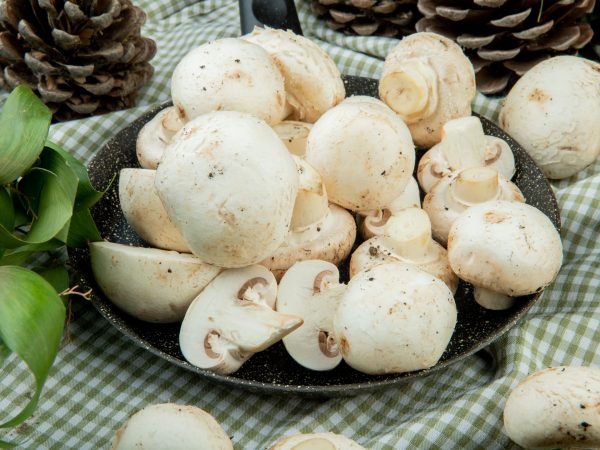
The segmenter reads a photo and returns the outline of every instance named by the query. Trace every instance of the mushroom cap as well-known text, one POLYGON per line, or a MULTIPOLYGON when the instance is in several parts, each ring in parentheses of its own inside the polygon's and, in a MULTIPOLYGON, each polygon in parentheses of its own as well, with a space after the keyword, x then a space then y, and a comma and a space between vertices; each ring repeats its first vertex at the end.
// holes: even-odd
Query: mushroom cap
POLYGON ((160 199, 157 194, 154 187, 155 170, 131 168, 125 168, 120 171, 119 180, 119 200, 122 211, 128 223, 142 239, 154 247, 186 253, 191 253, 181 234, 169 218, 160 199))
POLYGON ((491 168, 483 167, 475 167, 455 172, 448 176, 443 177, 426 195, 423 202, 423 208, 430 217, 433 237, 444 246, 447 242, 448 236, 452 224, 461 213, 473 205, 492 200, 503 200, 517 202, 524 202, 525 198, 518 187, 491 168))
POLYGON ((328 261, 318 260, 306 260, 298 262, 291 266, 283 276, 279 284, 276 306, 276 311, 302 317, 304 322, 298 329, 283 338, 284 346, 292 358, 301 365, 312 370, 330 370, 336 367, 341 361, 342 357, 333 335, 333 317, 345 289, 345 285, 339 284, 339 272, 337 267, 328 261))
POLYGON ((550 58, 536 65, 524 74, 511 89, 504 101, 499 117, 499 125, 525 149, 547 177, 555 179, 565 178, 575 174, 593 162, 600 154, 600 129, 597 125, 600 121, 600 64, 579 57, 563 55, 550 58))
POLYGON ((303 434, 298 434, 282 438, 270 447, 269 450, 366 450, 354 441, 342 435, 331 433, 305 433, 303 434))
POLYGON ((352 368, 369 374, 399 373, 428 368, 436 364, 449 342, 456 324, 457 312, 452 292, 441 280, 414 266, 399 262, 381 264, 357 274, 349 282, 345 293, 334 317, 334 332, 344 359, 352 368))
POLYGON ((598 409, 600 402, 600 369, 595 367, 562 366, 543 369, 529 375, 514 388, 509 395, 504 408, 504 425, 506 434, 519 445, 526 448, 596 448, 600 446, 600 413, 598 409))
POLYGON ((472 206, 459 215, 451 227, 448 239, 448 256, 452 268, 459 277, 472 284, 511 296, 520 296, 538 292, 551 283, 557 275, 562 263, 562 245, 559 233, 546 215, 531 205, 503 200, 495 200, 472 206))
POLYGON ((253 32, 241 38, 263 47, 272 57, 284 78, 287 102, 292 110, 288 118, 312 123, 316 121, 325 111, 342 101, 345 96, 345 87, 339 71, 331 57, 320 47, 311 40, 303 36, 279 29, 254 27, 253 32))
POLYGON ((261 46, 236 38, 224 38, 209 42, 193 49, 183 57, 174 69, 171 81, 171 97, 174 105, 186 122, 210 111, 224 110, 246 112, 257 116, 270 124, 275 124, 283 120, 286 110, 284 79, 269 54, 261 46))
POLYGON ((138 161, 141 167, 147 169, 156 169, 165 149, 175 134, 183 125, 183 121, 178 112, 177 108, 172 106, 163 109, 156 114, 151 120, 144 125, 138 134, 136 141, 136 153, 138 161))
POLYGON ((111 450, 136 450, 140 449, 149 450, 233 450, 233 446, 227 434, 213 416, 201 409, 193 406, 170 403, 162 403, 148 406, 132 415, 117 432, 112 442, 111 450))
POLYGON ((92 272, 100 288, 113 303, 129 314, 141 320, 158 323, 167 323, 181 320, 191 302, 222 269, 205 263, 192 255, 152 248, 136 247, 103 241, 89 243, 92 272))
POLYGON ((223 267, 243 267, 263 260, 279 247, 287 235, 298 187, 298 175, 295 162, 275 132, 262 120, 245 113, 222 111, 205 114, 187 123, 173 140, 156 171, 155 187, 171 220, 180 231, 192 252, 205 261, 223 267))
POLYGON ((305 159, 320 173, 325 184, 330 201, 351 210, 367 210, 383 208, 390 204, 409 181, 413 172, 415 161, 415 151, 408 129, 402 120, 381 102, 374 99, 365 101, 352 97, 327 111, 313 126, 308 137, 305 159))
POLYGON ((426 32, 418 32, 404 38, 387 54, 379 84, 379 97, 403 118, 408 125, 413 139, 417 146, 428 148, 440 141, 442 128, 445 123, 452 119, 471 115, 471 103, 476 93, 475 76, 473 66, 460 47, 454 41, 438 34, 426 32))
POLYGON ((289 152, 300 157, 304 156, 305 152, 307 138, 312 127, 312 123, 290 120, 285 120, 273 126, 273 128, 284 143, 288 149, 289 152))
POLYGON ((283 243, 268 257, 260 263, 270 269, 278 280, 295 262, 309 259, 318 259, 328 261, 334 264, 338 265, 348 257, 352 249, 356 236, 356 224, 352 215, 344 209, 334 204, 330 204, 329 213, 322 221, 300 231, 290 231, 283 243))
POLYGON ((294 203, 294 207, 290 225, 290 231, 294 232, 299 231, 323 221, 329 213, 329 203, 326 189, 321 176, 308 162, 296 155, 292 155, 297 166, 299 184, 297 196, 294 203))
POLYGON ((253 265, 242 268, 229 269, 222 272, 196 297, 187 310, 180 329, 179 340, 182 353, 187 361, 196 366, 222 374, 233 373, 255 353, 264 350, 301 325, 303 320, 299 317, 280 313, 273 310, 277 293, 277 283, 272 273, 261 265, 253 265))

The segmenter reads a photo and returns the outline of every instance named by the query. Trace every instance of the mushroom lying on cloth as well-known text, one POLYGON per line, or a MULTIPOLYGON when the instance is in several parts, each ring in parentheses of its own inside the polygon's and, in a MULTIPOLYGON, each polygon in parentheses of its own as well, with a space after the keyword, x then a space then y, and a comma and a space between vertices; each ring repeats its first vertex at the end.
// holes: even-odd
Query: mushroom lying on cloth
POLYGON ((277 283, 271 272, 263 266, 254 265, 238 269, 228 269, 219 274, 197 297, 189 307, 181 326, 179 338, 181 350, 186 360, 195 366, 222 374, 229 374, 234 372, 255 353, 264 350, 304 323, 300 317, 277 312, 273 310, 277 293, 277 283))
POLYGON ((170 143, 175 134, 185 124, 174 105, 165 108, 157 113, 151 120, 144 125, 138 134, 136 141, 136 153, 138 161, 141 167, 147 169, 156 169, 165 149, 170 143))
POLYGON ((423 208, 430 217, 433 237, 444 246, 447 242, 448 234, 452 224, 460 214, 471 206, 492 200, 503 200, 519 202, 524 202, 525 198, 517 186, 489 167, 475 167, 465 169, 443 178, 428 192, 423 201, 423 208))
POLYGON ((404 38, 387 54, 379 84, 379 95, 382 100, 401 116, 408 125, 413 139, 417 146, 428 148, 441 141, 442 126, 450 120, 471 115, 471 103, 476 93, 475 76, 473 66, 456 43, 442 35, 426 32, 418 32, 404 38))
POLYGON ((193 406, 170 403, 162 403, 148 406, 132 415, 117 432, 112 442, 111 450, 233 450, 233 446, 229 437, 212 415, 201 409, 193 406))
POLYGON ((371 375, 405 372, 428 368, 436 364, 449 343, 457 321, 457 311, 452 292, 441 280, 414 266, 400 262, 380 264, 357 274, 350 280, 334 317, 334 333, 344 360, 350 367, 371 375))
POLYGON ((413 172, 415 161, 415 151, 408 129, 402 120, 382 102, 370 97, 360 97, 348 98, 329 110, 319 118, 309 133, 305 157, 306 161, 320 173, 325 184, 330 201, 353 211, 380 209, 389 205, 409 181, 413 172))
POLYGON ((499 117, 499 125, 525 149, 547 177, 554 179, 561 179, 573 175, 592 163, 600 154, 600 67, 597 62, 573 56, 564 55, 554 57, 541 62, 525 73, 512 88, 504 101, 499 117))
POLYGON ((379 264, 387 262, 404 262, 415 266, 442 280, 454 295, 458 286, 458 281, 449 264, 446 250, 438 243, 432 240, 431 223, 427 214, 424 210, 417 208, 408 208, 391 217, 385 226, 383 234, 364 241, 352 254, 350 265, 350 278, 358 273, 379 264))
POLYGON ((292 358, 301 365, 313 370, 331 370, 340 363, 342 358, 336 341, 333 335, 333 317, 346 286, 339 283, 339 272, 337 267, 329 262, 318 260, 306 260, 294 264, 285 274, 280 282, 276 305, 277 311, 302 317, 304 323, 296 330, 283 338, 284 346, 292 358))
POLYGON ((497 171, 509 181, 515 173, 515 165, 514 156, 508 143, 502 139, 494 136, 485 135, 480 121, 477 117, 471 116, 448 121, 443 127, 441 142, 435 145, 422 156, 418 164, 417 175, 420 186, 425 192, 429 192, 433 186, 446 176, 464 169, 479 167, 489 167, 497 171))
POLYGON ((535 449, 574 448, 600 448, 600 442, 600 380, 600 369, 595 367, 576 367, 572 366, 547 368, 531 374, 511 391, 504 408, 504 424, 506 434, 521 447, 535 449))
POLYGON ((282 244, 267 258, 260 263, 270 269, 278 280, 295 262, 308 259, 318 259, 328 261, 337 265, 347 258, 351 251, 356 237, 356 223, 352 215, 344 209, 334 204, 329 204, 326 190, 319 173, 305 161, 294 155, 299 175, 299 187, 290 224, 290 229, 282 244))
POLYGON ((190 253, 189 247, 185 242, 180 232, 170 220, 164 207, 154 188, 155 170, 130 168, 120 170, 119 179, 119 200, 122 211, 128 223, 139 236, 151 246, 186 253, 190 253))
POLYGON ((533 206, 524 203, 495 200, 472 206, 463 212, 453 223, 448 238, 448 256, 453 271, 462 279, 476 286, 511 297, 532 294, 540 291, 552 282, 557 275, 562 263, 562 245, 559 233, 546 215, 533 206))
POLYGON ((284 79, 269 54, 261 46, 236 38, 223 38, 202 45, 193 49, 182 58, 174 69, 171 81, 171 99, 183 121, 186 122, 208 112, 221 110, 247 112, 260 118, 272 125, 278 123, 286 117, 286 105, 284 79))
POLYGON ((306 433, 304 434, 299 434, 283 438, 276 442, 269 450, 366 450, 354 441, 342 435, 331 433, 306 433))
POLYGON ((242 267, 259 262, 273 253, 283 242, 287 234, 298 189, 298 175, 295 162, 273 129, 260 119, 244 112, 220 111, 205 114, 187 123, 174 138, 156 171, 155 186, 169 217, 181 233, 192 252, 206 262, 224 267, 242 267))
POLYGON ((192 255, 159 249, 138 247, 108 242, 91 242, 89 246, 92 271, 99 287, 112 302, 129 314, 144 321, 160 323, 176 322, 182 320, 190 303, 222 269, 205 263, 192 255))

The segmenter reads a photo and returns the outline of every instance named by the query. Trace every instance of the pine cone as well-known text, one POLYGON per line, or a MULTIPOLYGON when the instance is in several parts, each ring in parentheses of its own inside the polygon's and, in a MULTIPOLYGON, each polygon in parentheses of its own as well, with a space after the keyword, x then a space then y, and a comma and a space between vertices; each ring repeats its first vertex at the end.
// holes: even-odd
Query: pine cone
POLYGON ((377 35, 393 37, 406 35, 414 32, 414 23, 419 15, 416 6, 417 0, 312 0, 313 12, 319 17, 323 17, 332 29, 350 34, 367 35, 377 35))
POLYGON ((138 89, 153 76, 153 67, 148 63, 156 53, 156 46, 153 40, 140 36, 140 29, 146 18, 145 13, 128 0, 0 0, 0 67, 2 71, 0 82, 6 89, 11 89, 20 84, 26 84, 36 91, 53 112, 55 120, 67 120, 131 107, 135 103, 138 89))
POLYGON ((560 54, 572 54, 587 44, 593 36, 592 28, 582 20, 594 8, 595 0, 568 0, 556 1, 532 0, 418 0, 418 7, 425 17, 419 20, 416 25, 417 31, 429 31, 442 34, 454 40, 463 47, 474 66, 476 73, 478 90, 487 94, 501 94, 506 92, 518 78, 534 65, 544 59, 560 54))

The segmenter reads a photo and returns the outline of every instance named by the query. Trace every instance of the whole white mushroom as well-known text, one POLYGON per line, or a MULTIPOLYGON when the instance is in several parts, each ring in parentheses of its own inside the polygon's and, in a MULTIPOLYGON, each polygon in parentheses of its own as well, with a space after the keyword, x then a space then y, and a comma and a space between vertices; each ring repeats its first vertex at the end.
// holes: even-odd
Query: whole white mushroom
POLYGON ((539 63, 523 75, 508 93, 499 115, 499 125, 525 149, 548 178, 555 179, 562 179, 573 175, 592 163, 600 154, 600 63, 573 56, 557 56, 539 63))
POLYGON ((155 175, 155 186, 170 219, 180 231, 191 251, 204 261, 223 267, 241 267, 257 263, 272 254, 283 242, 288 232, 298 188, 298 175, 295 162, 278 136, 263 120, 246 113, 227 111, 220 111, 205 114, 187 123, 174 138, 164 155, 155 175))

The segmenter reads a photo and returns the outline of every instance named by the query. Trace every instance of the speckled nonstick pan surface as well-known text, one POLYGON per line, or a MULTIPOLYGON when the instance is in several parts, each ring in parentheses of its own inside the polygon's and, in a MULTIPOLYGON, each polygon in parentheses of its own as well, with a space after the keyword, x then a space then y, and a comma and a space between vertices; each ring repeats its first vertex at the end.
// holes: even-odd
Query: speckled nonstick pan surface
MULTIPOLYGON (((291 360, 281 342, 255 355, 234 374, 225 376, 197 368, 186 362, 181 354, 178 342, 179 324, 167 325, 150 324, 134 319, 113 305, 100 291, 91 272, 88 250, 75 250, 70 252, 71 265, 76 269, 75 276, 82 289, 93 288, 92 303, 106 320, 138 345, 176 365, 196 373, 202 377, 239 388, 266 393, 284 393, 312 396, 342 396, 363 393, 399 384, 441 370, 461 359, 473 354, 498 338, 516 324, 539 298, 539 294, 518 298, 513 307, 504 311, 492 311, 481 308, 473 299, 470 286, 462 282, 456 295, 458 322, 449 345, 438 363, 430 369, 401 374, 371 376, 355 371, 343 363, 331 372, 315 372, 304 368, 291 360)), ((90 177, 96 188, 107 191, 104 197, 93 209, 93 216, 103 237, 110 241, 142 246, 146 245, 129 227, 121 211, 118 196, 118 174, 122 168, 139 167, 135 151, 135 142, 138 130, 162 108, 156 108, 138 119, 115 135, 97 154, 89 166, 90 177)), ((559 229, 560 223, 558 206, 550 185, 535 164, 519 145, 489 120, 482 118, 485 133, 506 139, 514 152, 516 164, 516 174, 513 180, 522 191, 529 203, 543 211, 559 229)), ((364 95, 377 96, 377 81, 373 79, 345 76, 347 95, 364 95)))

